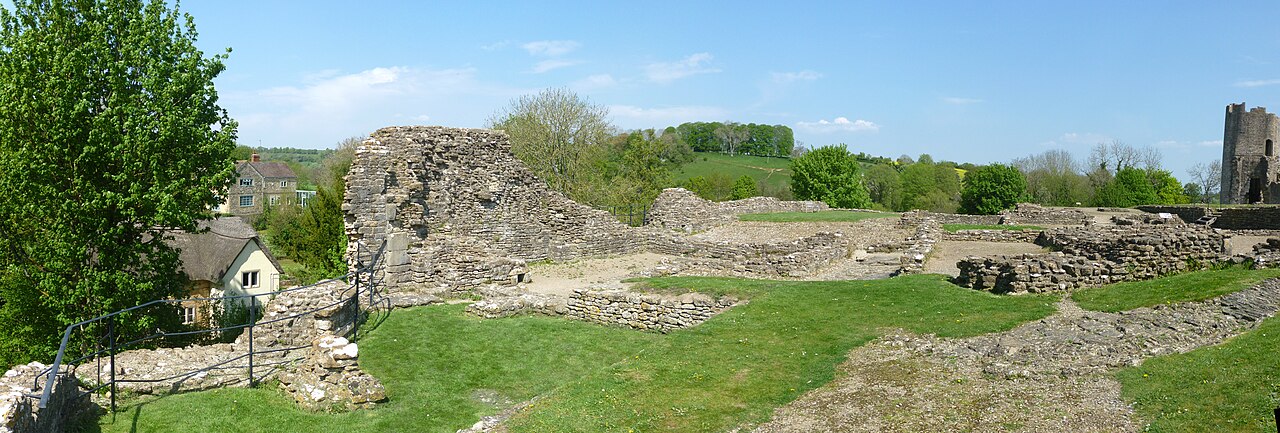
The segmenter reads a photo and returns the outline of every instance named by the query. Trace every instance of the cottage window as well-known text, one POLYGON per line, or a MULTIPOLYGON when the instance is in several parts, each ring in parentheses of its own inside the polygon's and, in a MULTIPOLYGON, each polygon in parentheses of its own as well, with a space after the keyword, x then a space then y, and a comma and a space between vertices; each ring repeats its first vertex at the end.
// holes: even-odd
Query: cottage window
POLYGON ((278 196, 270 196, 269 198, 269 202, 271 205, 275 205, 279 203, 280 197, 278 196))
POLYGON ((241 207, 252 207, 254 204, 254 195, 242 195, 239 200, 241 207))
POLYGON ((281 188, 286 188, 288 185, 288 181, 286 180, 282 180, 279 184, 281 188))
POLYGON ((243 289, 244 288, 254 288, 259 286, 259 271, 249 271, 245 272, 242 272, 241 279, 243 289))
POLYGON ((252 187, 253 185, 253 178, 240 178, 239 183, 240 186, 245 187, 252 187))
POLYGON ((192 324, 196 322, 196 307, 182 307, 182 314, 183 324, 192 324))

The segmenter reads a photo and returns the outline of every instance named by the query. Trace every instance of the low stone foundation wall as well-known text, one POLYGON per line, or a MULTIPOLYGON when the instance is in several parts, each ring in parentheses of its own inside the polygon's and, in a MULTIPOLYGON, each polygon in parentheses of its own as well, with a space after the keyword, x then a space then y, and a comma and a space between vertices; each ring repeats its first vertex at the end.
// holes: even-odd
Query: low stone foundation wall
POLYGON ((944 231, 940 223, 928 216, 920 218, 908 218, 905 214, 898 224, 908 227, 916 227, 913 236, 909 237, 904 245, 874 245, 868 251, 874 250, 880 252, 896 251, 900 249, 903 253, 900 266, 895 275, 919 273, 923 271, 924 264, 935 245, 942 238, 944 231))
POLYGON ((1051 254, 965 258, 957 264, 960 274, 956 281, 958 285, 1001 293, 1018 293, 1052 291, 1065 291, 1123 281, 1151 279, 1162 275, 1181 272, 1215 263, 1227 257, 1226 237, 1221 231, 1193 226, 1149 225, 1143 226, 1065 228, 1045 231, 1037 238, 1036 243, 1060 251, 1051 254))
POLYGON ((1020 203, 1013 209, 1001 212, 1002 224, 1013 225, 1085 225, 1092 219, 1080 209, 1053 209, 1030 203, 1020 203))
POLYGON ((650 294, 644 295, 623 290, 599 291, 575 290, 567 302, 565 317, 590 322, 611 325, 620 325, 642 330, 664 332, 695 326, 707 320, 734 305, 737 301, 730 298, 715 299, 703 294, 688 294, 673 298, 664 297, 650 294))
POLYGON ((302 362, 279 375, 280 388, 292 396, 301 407, 314 411, 346 411, 362 408, 371 408, 375 403, 387 400, 384 387, 379 380, 362 371, 358 364, 358 345, 340 337, 328 335, 315 339, 308 357, 302 362))
POLYGON ((79 389, 74 373, 60 375, 55 381, 53 391, 46 407, 42 409, 38 407, 39 395, 43 393, 46 385, 45 378, 39 375, 49 367, 37 362, 17 366, 5 372, 0 378, 0 433, 41 433, 66 431, 67 427, 80 417, 95 409, 88 396, 79 389))
POLYGON ((713 202, 701 198, 692 192, 681 188, 667 188, 655 200, 649 212, 648 224, 680 232, 689 233, 699 232, 736 221, 739 215, 751 213, 796 212, 815 212, 830 209, 825 203, 816 201, 783 201, 773 197, 754 197, 746 199, 722 202, 713 202))
POLYGON ((705 241, 658 233, 651 238, 650 249, 658 253, 682 256, 689 259, 686 264, 690 266, 730 272, 744 275, 802 277, 810 275, 838 260, 848 257, 851 251, 851 244, 841 233, 821 232, 808 237, 796 240, 757 244, 705 241))
POLYGON ((939 224, 956 224, 979 225, 996 225, 1001 224, 1001 215, 970 215, 958 214, 938 213, 920 210, 915 210, 903 213, 901 220, 901 224, 911 226, 917 225, 927 219, 931 220, 939 224))
POLYGON ((1018 243, 1033 243, 1040 235, 1043 230, 961 230, 954 232, 943 232, 943 240, 950 241, 970 241, 993 242, 1018 243))

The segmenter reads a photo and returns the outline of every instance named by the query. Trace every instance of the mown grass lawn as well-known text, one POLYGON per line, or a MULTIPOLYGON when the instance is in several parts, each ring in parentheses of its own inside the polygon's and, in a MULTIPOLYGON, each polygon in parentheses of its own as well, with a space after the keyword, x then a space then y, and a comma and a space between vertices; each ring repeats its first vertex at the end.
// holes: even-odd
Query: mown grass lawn
POLYGON ((827 282, 782 282, 711 278, 661 278, 647 282, 658 290, 732 293, 750 300, 697 327, 662 335, 541 317, 482 320, 464 315, 460 306, 438 306, 396 311, 361 343, 361 367, 383 380, 392 401, 377 409, 343 414, 308 413, 298 408, 271 386, 184 394, 126 407, 114 416, 104 416, 95 428, 112 432, 286 432, 333 431, 346 433, 399 431, 454 432, 499 409, 474 400, 477 390, 490 390, 515 403, 542 395, 537 404, 508 422, 512 432, 581 431, 718 432, 765 420, 773 409, 832 379, 836 366, 849 350, 878 336, 888 327, 958 337, 1005 330, 1052 313, 1055 298, 1046 296, 1003 297, 956 287, 935 274, 873 281, 827 282))
POLYGON ((1082 308, 1098 311, 1115 312, 1156 305, 1203 300, 1235 292, 1249 287, 1267 278, 1280 277, 1280 269, 1253 270, 1237 266, 1223 269, 1195 271, 1151 280, 1119 283, 1101 287, 1081 290, 1074 292, 1071 297, 1082 308))
POLYGON ((745 214, 739 215, 739 221, 787 222, 855 222, 867 219, 878 218, 898 218, 901 214, 884 212, 871 212, 840 210, 829 210, 814 212, 788 212, 745 214))
POLYGON ((949 232, 955 232, 963 230, 1006 230, 1010 231, 1031 230, 1044 230, 1044 228, 1042 227, 1030 225, 991 225, 969 224, 942 224, 943 229, 949 232))
POLYGON ((1151 423, 1147 431, 1162 432, 1275 432, 1276 426, 1272 411, 1280 404, 1280 363, 1276 360, 1280 351, 1280 318, 1270 318, 1256 329, 1236 337, 1220 345, 1203 348, 1191 352, 1148 359, 1141 366, 1124 369, 1116 374, 1122 385, 1122 396, 1127 401, 1134 402, 1137 413, 1143 421, 1151 423))

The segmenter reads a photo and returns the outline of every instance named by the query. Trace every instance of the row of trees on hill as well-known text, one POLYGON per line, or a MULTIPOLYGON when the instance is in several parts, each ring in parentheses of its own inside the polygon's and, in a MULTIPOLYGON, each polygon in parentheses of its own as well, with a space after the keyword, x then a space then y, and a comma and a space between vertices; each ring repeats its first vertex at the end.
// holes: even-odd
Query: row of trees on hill
POLYGON ((741 154, 758 156, 785 157, 791 156, 796 144, 792 129, 784 125, 773 125, 746 123, 728 122, 690 122, 667 128, 663 131, 663 136, 671 136, 677 141, 697 152, 721 152, 733 155, 741 154))
POLYGON ((1058 206, 1093 206, 1126 207, 1145 204, 1180 204, 1195 201, 1208 202, 1215 198, 1220 176, 1220 163, 1197 164, 1190 172, 1193 182, 1181 183, 1167 170, 1160 168, 1161 154, 1153 148, 1136 148, 1120 142, 1098 144, 1093 150, 1086 166, 1065 151, 1053 150, 1015 160, 1012 165, 993 164, 979 167, 945 162, 935 163, 927 153, 914 160, 905 156, 891 162, 869 160, 863 154, 851 154, 843 145, 819 148, 793 160, 792 189, 798 199, 822 200, 835 207, 863 207, 902 211, 914 209, 982 214, 996 213, 1019 202, 1030 202, 1058 206), (1091 167, 1086 173, 1080 167, 1091 167))

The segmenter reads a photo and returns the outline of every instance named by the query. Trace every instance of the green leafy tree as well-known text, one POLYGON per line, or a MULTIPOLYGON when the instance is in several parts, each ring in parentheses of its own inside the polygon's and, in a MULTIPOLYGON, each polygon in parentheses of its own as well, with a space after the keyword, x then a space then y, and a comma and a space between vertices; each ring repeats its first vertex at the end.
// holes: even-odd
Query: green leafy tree
POLYGON ((1154 169, 1155 168, 1146 170, 1147 177, 1151 183, 1157 198, 1156 204, 1167 204, 1165 205, 1190 203, 1190 200, 1184 192, 1183 186, 1168 170, 1154 169))
POLYGON ((1022 197, 1026 190, 1027 184, 1021 172, 1013 167, 1000 164, 991 164, 968 172, 963 182, 963 188, 961 192, 960 211, 964 213, 990 215, 1015 206, 1022 197))
POLYGON ((1111 180, 1098 189, 1095 199, 1095 205, 1099 206, 1120 207, 1130 207, 1140 205, 1158 203, 1158 197, 1144 170, 1133 167, 1124 167, 1119 170, 1111 180))
POLYGON ((871 206, 868 192, 862 182, 860 166, 855 157, 845 147, 827 146, 806 152, 803 156, 793 159, 791 166, 793 172, 791 185, 796 198, 802 200, 820 200, 835 208, 866 208, 871 206))
POLYGON ((881 208, 892 210, 901 210, 902 204, 902 183, 899 172, 892 167, 893 161, 880 164, 876 164, 867 169, 864 178, 871 200, 881 208))
POLYGON ((756 181, 751 177, 747 175, 743 175, 734 182, 730 199, 735 200, 743 199, 758 196, 759 192, 756 181))
MULTIPOLYGON (((233 177, 236 125, 218 105, 213 80, 224 68, 225 54, 207 57, 195 46, 196 33, 191 16, 170 9, 164 1, 118 0, 88 1, 57 0, 15 0, 12 10, 0 8, 0 188, 6 195, 0 202, 0 349, 0 364, 51 359, 65 325, 157 299, 181 296, 184 279, 178 271, 178 253, 163 242, 171 230, 194 230, 233 177)), ((115 323, 118 332, 127 336, 179 328, 179 317, 174 307, 157 307, 121 316, 115 323)), ((76 333, 71 354, 91 346, 89 340, 100 328, 76 333)))
POLYGON ((341 276, 347 271, 344 255, 347 245, 344 218, 341 208, 345 187, 344 177, 352 163, 355 147, 361 141, 357 138, 349 138, 339 144, 337 151, 329 154, 320 162, 317 193, 305 207, 286 205, 272 207, 267 220, 267 237, 277 253, 293 259, 306 268, 304 275, 294 275, 304 282, 310 282, 325 278, 341 276))
POLYGON ((493 116, 489 121, 489 128, 506 131, 510 139, 512 152, 553 189, 581 202, 592 202, 596 192, 592 184, 600 179, 598 170, 606 156, 608 142, 615 128, 608 122, 608 108, 594 104, 565 88, 551 88, 534 95, 522 96, 511 103, 509 107, 493 116))

